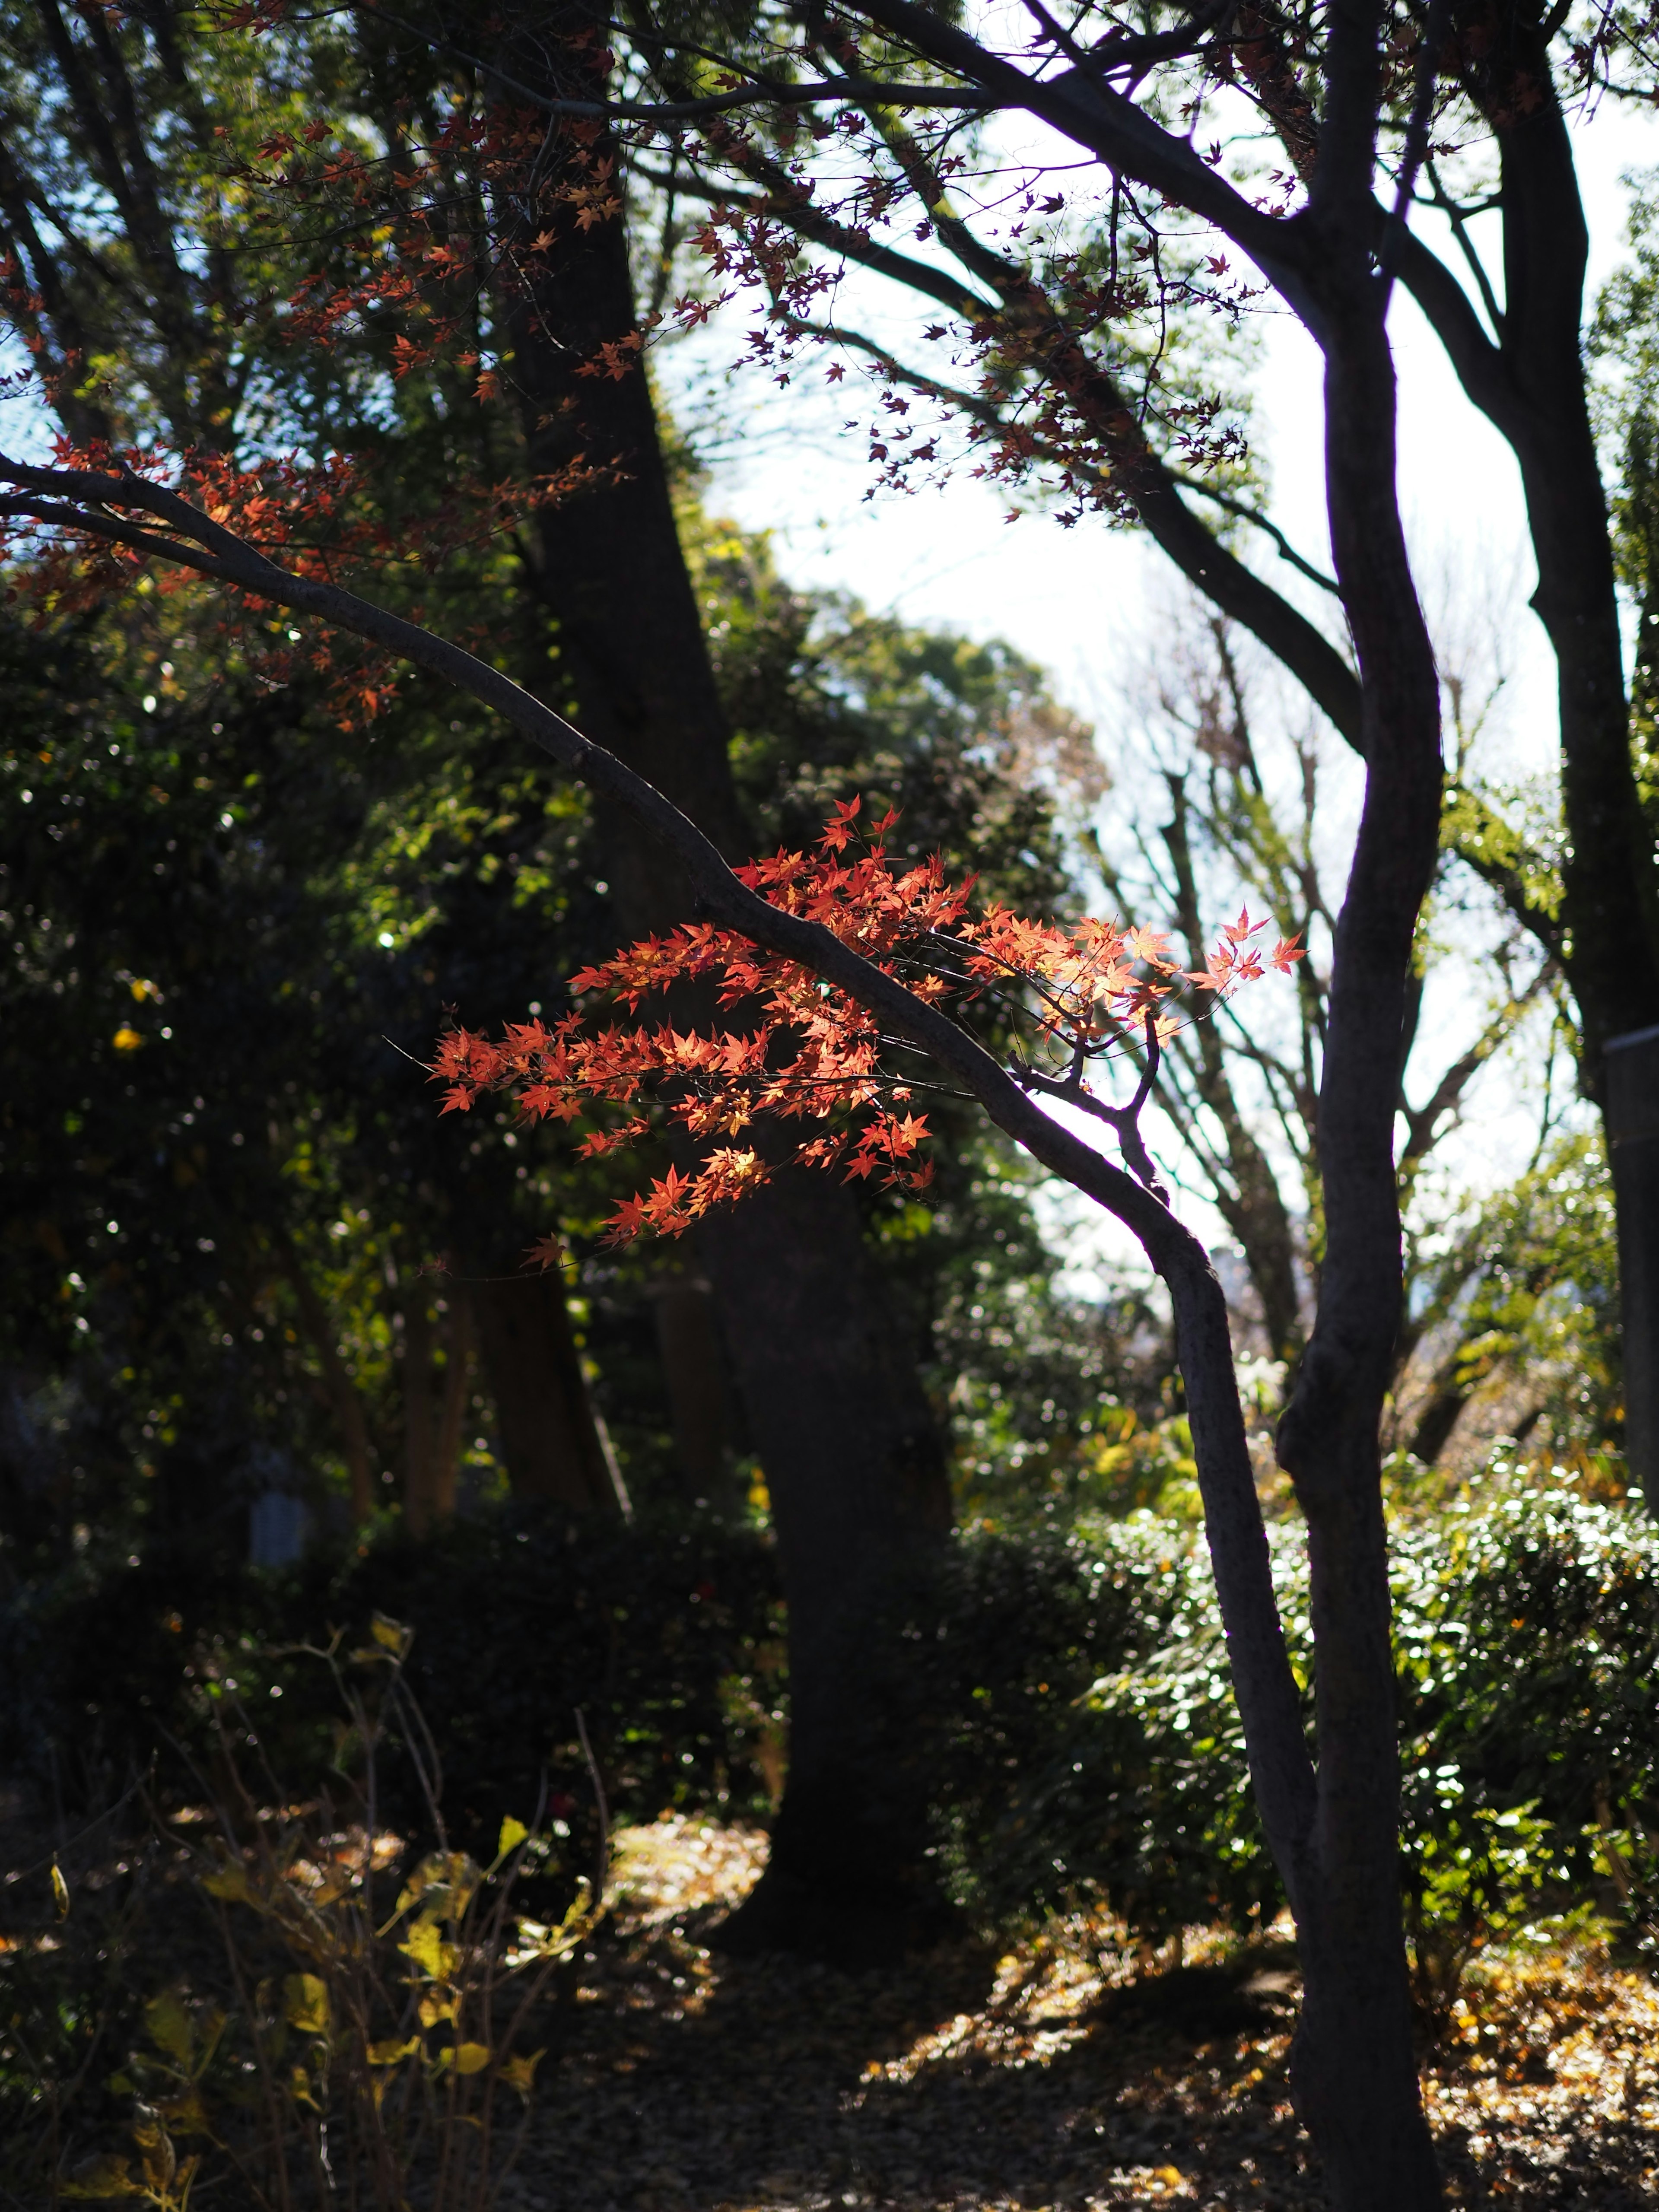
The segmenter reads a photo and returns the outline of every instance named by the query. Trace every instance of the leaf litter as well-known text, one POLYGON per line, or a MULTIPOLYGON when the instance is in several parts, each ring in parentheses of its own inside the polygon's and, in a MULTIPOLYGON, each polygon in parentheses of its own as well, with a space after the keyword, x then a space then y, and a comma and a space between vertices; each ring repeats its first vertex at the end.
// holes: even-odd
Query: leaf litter
MULTIPOLYGON (((619 1834, 611 1932, 589 1948, 525 2154, 500 2200, 509 2212, 1125 2212, 1175 2204, 1297 2212, 1324 2203, 1317 2168, 1295 2122, 1285 2074, 1297 1992, 1293 1952, 1279 1929, 1243 1948, 1200 1929, 1155 1960, 1104 1915, 1078 1915, 1006 1950, 965 1940, 881 1972, 842 1972, 793 1958, 729 1959, 718 1951, 720 1923, 760 1876, 767 1844, 760 1830, 678 1814, 619 1834)), ((1448 2043, 1425 2061, 1425 2096, 1454 2206, 1626 2212, 1659 2203, 1659 1995, 1651 1981, 1584 1948, 1483 1966, 1465 1989, 1448 2043)))

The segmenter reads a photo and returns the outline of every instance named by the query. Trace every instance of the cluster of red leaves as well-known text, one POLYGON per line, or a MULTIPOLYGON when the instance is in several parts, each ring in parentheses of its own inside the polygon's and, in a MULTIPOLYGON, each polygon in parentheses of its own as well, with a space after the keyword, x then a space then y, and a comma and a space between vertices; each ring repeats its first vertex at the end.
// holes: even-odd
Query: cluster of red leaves
MULTIPOLYGON (((693 1142, 693 1164, 672 1169, 610 1217, 611 1240, 623 1243, 646 1231, 678 1235, 712 1206, 735 1200, 769 1179, 778 1162, 755 1146, 757 1121, 817 1126, 787 1151, 793 1161, 915 1192, 931 1182, 932 1164, 916 1156, 928 1132, 926 1118, 908 1110, 913 1085, 884 1068, 881 1028, 868 1010, 799 963, 714 925, 695 923, 636 944, 571 978, 571 991, 610 1000, 635 1018, 647 1000, 690 992, 691 1019, 595 1023, 586 1012, 508 1027, 499 1043, 458 1027, 443 1038, 430 1073, 447 1086, 443 1111, 468 1110, 482 1093, 507 1092, 526 1117, 573 1122, 600 1106, 617 1109, 586 1134, 580 1150, 590 1158, 617 1151, 647 1131, 654 1099, 693 1142), (699 1025, 696 1000, 720 1012, 742 1008, 745 1026, 699 1025)), ((1030 921, 998 904, 970 914, 972 883, 950 884, 937 855, 908 867, 890 860, 881 841, 895 816, 874 825, 874 842, 854 849, 860 801, 841 804, 815 854, 784 851, 738 871, 743 882, 781 910, 814 921, 927 1003, 1014 999, 1042 1048, 1092 1058, 1152 1018, 1162 1035, 1176 1024, 1162 1003, 1183 987, 1218 1000, 1272 964, 1285 973, 1302 953, 1283 939, 1269 953, 1249 942, 1263 929, 1243 915, 1225 930, 1205 970, 1189 973, 1171 960, 1163 935, 1092 920, 1066 927, 1030 921)))
MULTIPOLYGON (((244 465, 222 453, 200 450, 179 459, 149 448, 77 446, 61 435, 53 443, 53 465, 109 477, 124 474, 176 491, 219 524, 295 574, 328 581, 373 572, 383 580, 434 574, 451 556, 483 546, 525 523, 538 508, 615 473, 579 461, 562 472, 450 487, 422 513, 388 526, 362 465, 337 453, 315 463, 278 454, 244 465)), ((87 611, 147 573, 163 597, 197 587, 198 578, 187 566, 153 562, 146 538, 166 539, 167 529, 134 508, 133 521, 147 536, 126 544, 68 520, 42 520, 23 511, 0 516, 0 561, 10 570, 12 590, 55 617, 87 611)), ((263 642, 258 674, 270 684, 294 681, 303 667, 320 679, 343 730, 374 718, 391 696, 399 674, 392 659, 341 632, 301 633, 283 618, 263 642)), ((229 609, 225 620, 245 643, 258 638, 229 609)))
MULTIPOLYGON (((482 402, 498 397, 501 373, 472 350, 481 323, 479 301, 496 290, 528 302, 545 273, 547 254, 568 226, 583 233, 621 215, 615 155, 598 149, 603 126, 592 119, 566 118, 558 127, 559 159, 549 173, 546 120, 531 109, 497 100, 477 107, 459 98, 428 144, 404 144, 392 161, 319 143, 330 126, 314 124, 299 137, 283 131, 265 141, 246 179, 322 212, 344 240, 327 269, 308 276, 289 301, 290 337, 328 347, 349 331, 396 324, 391 366, 397 380, 450 361, 478 372, 475 394, 482 402)), ((631 364, 605 357, 580 373, 619 375, 631 364)), ((593 42, 580 35, 568 43, 579 50, 593 42)))

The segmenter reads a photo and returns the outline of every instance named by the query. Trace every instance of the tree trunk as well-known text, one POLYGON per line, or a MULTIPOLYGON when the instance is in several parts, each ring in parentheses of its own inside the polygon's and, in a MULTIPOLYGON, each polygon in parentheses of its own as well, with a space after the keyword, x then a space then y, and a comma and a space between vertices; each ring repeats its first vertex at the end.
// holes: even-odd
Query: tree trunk
POLYGON ((1497 134, 1500 153, 1505 301, 1501 348, 1513 391, 1511 441, 1520 463, 1539 579, 1533 602, 1557 657, 1563 805, 1569 837, 1562 862, 1564 921, 1571 935, 1566 969, 1580 1012, 1585 1088, 1602 1098, 1605 1050, 1610 1036, 1659 1021, 1659 875, 1633 770, 1610 526, 1589 410, 1582 342, 1583 291, 1589 244, 1569 134, 1551 82, 1547 49, 1525 10, 1510 18, 1511 44, 1494 56, 1482 79, 1490 102, 1504 109, 1497 134), (1517 70, 1547 94, 1528 112, 1510 98, 1517 70))
MULTIPOLYGON (((1566 828, 1557 950, 1579 1012, 1581 1086, 1605 1108, 1611 1040, 1659 1024, 1659 872, 1635 776, 1607 511, 1588 406, 1582 330, 1588 234, 1571 146, 1536 12, 1513 3, 1497 18, 1471 9, 1468 84, 1492 122, 1499 149, 1505 298, 1494 344, 1461 289, 1426 252, 1408 254, 1403 273, 1443 343, 1467 393, 1510 444, 1520 465, 1539 581, 1533 601, 1556 654, 1563 807, 1566 828)), ((1659 1373, 1659 1307, 1625 1297, 1626 1374, 1659 1373)), ((1614 1176, 1621 1256, 1640 1250, 1640 1232, 1625 1221, 1626 1196, 1614 1176)))
MULTIPOLYGON (((884 1577, 947 1531, 951 1513, 945 1458, 908 1351, 866 1268, 859 1212, 850 1193, 820 1173, 791 1169, 697 1238, 775 1512, 790 1616, 791 1771, 767 1875, 733 1925, 733 1940, 874 1957, 939 1924, 917 1794, 897 1784, 904 1749, 884 1742, 869 1701, 849 1692, 842 1662, 873 1637, 884 1577)), ((556 232, 531 293, 507 303, 533 469, 556 471, 580 454, 616 479, 549 507, 539 519, 537 591, 556 623, 551 682, 569 696, 586 732, 662 790, 733 860, 750 849, 728 763, 729 734, 680 544, 648 383, 631 344, 637 325, 625 234, 617 218, 580 229, 556 202, 542 226, 556 232), (586 374, 608 344, 619 374, 586 374)), ((614 909, 620 929, 635 936, 690 919, 694 903, 676 864, 627 817, 603 812, 614 909)), ((604 52, 598 11, 580 5, 556 10, 511 53, 511 73, 586 99, 604 89, 604 52)), ((617 149, 605 134, 562 141, 552 185, 589 178, 617 149)))
POLYGON ((468 1285, 483 1364, 494 1401, 510 1488, 517 1498, 547 1500, 581 1512, 612 1510, 617 1502, 569 1320, 562 1281, 556 1269, 535 1275, 479 1266, 468 1285))
POLYGON ((424 1285, 418 1279, 402 1304, 402 1390, 404 1425, 404 1507, 406 1523, 416 1539, 429 1534, 436 1516, 434 1428, 436 1408, 434 1370, 434 1334, 424 1285))
POLYGON ((1322 297, 1327 488, 1332 545, 1362 676, 1366 791, 1348 886, 1336 926, 1316 1133, 1327 1227, 1318 1315, 1278 1443, 1307 1521, 1318 1754, 1316 1812, 1295 1898, 1305 2001, 1292 2051, 1292 2087, 1341 2212, 1412 2212, 1442 2203, 1438 2172, 1417 2084, 1400 1900, 1398 1750, 1379 1434, 1401 1297, 1401 1240, 1393 1138, 1414 927, 1437 862, 1442 781, 1437 675, 1400 525, 1395 476, 1395 380, 1384 326, 1386 293, 1370 267, 1370 126, 1376 100, 1376 20, 1360 7, 1334 19, 1330 99, 1311 210, 1330 228, 1329 290, 1322 297))
POLYGON ((659 1353, 670 1403, 675 1473, 686 1496, 717 1508, 726 1518, 734 1518, 741 1502, 735 1494, 731 1468, 731 1439, 725 1356, 709 1284, 695 1273, 663 1277, 653 1292, 659 1353))
POLYGON ((440 1521, 453 1516, 456 1506, 459 1466, 473 1376, 475 1346, 469 1295, 465 1286, 452 1277, 445 1298, 447 1312, 444 1389, 436 1425, 435 1453, 432 1489, 435 1513, 440 1521))
POLYGON ((1659 1517, 1659 1026, 1612 1040, 1607 1056, 1607 1130, 1618 1216, 1620 1265, 1624 1342, 1624 1387, 1626 1462, 1630 1475, 1642 1487, 1650 1512, 1659 1517))

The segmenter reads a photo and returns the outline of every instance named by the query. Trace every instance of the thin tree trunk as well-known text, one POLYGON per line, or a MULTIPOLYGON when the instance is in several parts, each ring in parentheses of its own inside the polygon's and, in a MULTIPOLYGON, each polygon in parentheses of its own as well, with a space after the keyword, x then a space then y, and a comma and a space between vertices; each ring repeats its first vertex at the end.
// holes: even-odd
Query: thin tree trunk
MULTIPOLYGON (((1556 655, 1565 841, 1559 914, 1533 916, 1524 894, 1509 898, 1559 956, 1579 1013, 1581 1087, 1605 1109, 1609 1041, 1659 1024, 1659 871, 1634 769, 1608 514, 1589 410, 1582 337, 1588 234, 1571 145, 1537 13, 1528 5, 1511 4, 1497 15, 1471 10, 1465 45, 1469 89, 1490 117, 1499 149, 1504 297, 1495 337, 1488 334, 1462 289, 1426 250, 1416 246, 1402 258, 1402 274, 1443 343, 1467 394, 1507 440, 1519 461, 1539 580, 1532 600, 1556 655)), ((1625 1365, 1637 1374, 1659 1374, 1659 1310, 1624 1297, 1625 1365)), ((1614 1178, 1621 1252, 1632 1249, 1626 1195, 1614 1178)), ((1651 1492, 1659 1510, 1659 1471, 1651 1492)))
POLYGON ((731 1431, 726 1376, 726 1361, 709 1284, 694 1273, 663 1277, 653 1296, 659 1353, 670 1403, 675 1473, 687 1496, 715 1506, 730 1516, 738 1502, 732 1493, 731 1431))
POLYGON ((1346 893, 1336 924, 1317 1133, 1327 1230, 1318 1315, 1278 1443, 1308 1524, 1318 1759, 1315 1817, 1294 1899, 1305 1998, 1292 2053, 1292 2086, 1341 2212, 1413 2212, 1441 2203, 1440 2181, 1417 2081, 1400 1899, 1398 1751, 1379 1435, 1401 1296, 1401 1241, 1393 1129, 1415 926, 1436 866, 1442 781, 1437 673, 1411 574, 1397 507, 1395 376, 1369 246, 1378 27, 1374 11, 1358 5, 1334 18, 1329 97, 1311 206, 1328 228, 1334 276, 1322 300, 1327 487, 1332 544, 1363 678, 1365 797, 1346 893))
POLYGON ((471 1396, 475 1347, 469 1295, 465 1285, 452 1277, 446 1292, 447 1319, 444 1389, 437 1422, 433 1486, 434 1512, 440 1520, 450 1518, 455 1510, 459 1466, 465 1416, 471 1396))

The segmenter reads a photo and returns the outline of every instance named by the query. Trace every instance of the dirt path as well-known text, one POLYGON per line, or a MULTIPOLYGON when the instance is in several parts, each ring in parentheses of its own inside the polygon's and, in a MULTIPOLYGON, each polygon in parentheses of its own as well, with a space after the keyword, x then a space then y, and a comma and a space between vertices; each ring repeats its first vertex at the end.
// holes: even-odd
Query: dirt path
MULTIPOLYGON (((1295 1978, 1281 1945, 1224 1964, 1196 1938, 1185 1966, 1142 1980, 1106 1929, 1083 1923, 1004 1957, 963 1946, 890 1973, 850 1976, 787 1961, 732 1962, 706 1948, 724 1912, 757 1876, 764 1841, 714 1826, 668 1820, 627 1837, 616 1934, 587 1959, 568 2045, 546 2075, 532 2140, 503 2203, 527 2212, 838 2211, 840 2207, 1032 2212, 1181 2204, 1297 2212, 1322 2200, 1291 2115, 1284 2073, 1295 1978)), ((1590 1964, 1560 1961, 1490 1978, 1462 2024, 1465 2041, 1429 2075, 1431 2106, 1458 2204, 1626 2209, 1659 2203, 1659 2003, 1651 1984, 1590 1964)))

